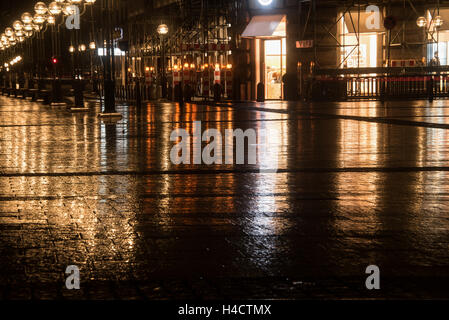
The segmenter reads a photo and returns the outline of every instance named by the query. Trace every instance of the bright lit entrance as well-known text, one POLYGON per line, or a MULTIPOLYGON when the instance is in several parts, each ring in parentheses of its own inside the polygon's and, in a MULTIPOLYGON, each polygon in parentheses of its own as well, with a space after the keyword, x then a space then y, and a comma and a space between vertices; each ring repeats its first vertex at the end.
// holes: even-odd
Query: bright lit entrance
POLYGON ((286 38, 280 38, 282 39, 270 40, 264 40, 264 68, 265 98, 270 100, 274 100, 283 99, 283 83, 282 79, 286 72, 286 38))
POLYGON ((265 99, 270 100, 280 100, 284 98, 283 89, 283 77, 286 73, 287 52, 286 37, 286 15, 272 15, 268 16, 254 16, 242 35, 245 38, 252 38, 254 41, 253 61, 255 61, 255 84, 254 88, 256 88, 257 84, 262 82, 265 86, 265 99))

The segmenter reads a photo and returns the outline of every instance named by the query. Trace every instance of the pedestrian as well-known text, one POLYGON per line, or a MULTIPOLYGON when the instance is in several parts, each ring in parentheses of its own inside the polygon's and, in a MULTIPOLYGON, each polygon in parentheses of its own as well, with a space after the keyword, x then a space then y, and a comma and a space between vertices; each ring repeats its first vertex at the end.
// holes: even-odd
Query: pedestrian
POLYGON ((434 57, 430 62, 430 66, 433 67, 435 67, 440 66, 440 62, 438 50, 436 53, 435 51, 434 57))

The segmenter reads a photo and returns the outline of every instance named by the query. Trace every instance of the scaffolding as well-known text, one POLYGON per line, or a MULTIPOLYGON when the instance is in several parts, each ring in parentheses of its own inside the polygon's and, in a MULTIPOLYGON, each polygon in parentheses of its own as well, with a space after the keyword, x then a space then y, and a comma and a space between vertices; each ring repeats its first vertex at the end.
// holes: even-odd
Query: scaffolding
MULTIPOLYGON (((335 49, 337 53, 337 69, 344 68, 349 57, 355 52, 360 52, 362 31, 364 29, 362 16, 367 14, 366 8, 374 5, 380 8, 381 21, 388 17, 392 17, 397 23, 393 30, 383 29, 383 22, 380 29, 377 33, 382 35, 382 67, 391 67, 390 56, 392 48, 400 48, 402 56, 410 56, 417 46, 423 46, 423 57, 426 57, 426 48, 428 44, 439 42, 439 28, 435 28, 435 18, 439 16, 441 5, 439 0, 432 1, 416 0, 387 0, 369 1, 363 0, 337 1, 299 0, 298 15, 303 18, 302 29, 300 33, 300 41, 313 36, 313 63, 316 68, 321 68, 319 49, 335 49), (421 12, 416 8, 426 8, 431 16, 426 18, 426 22, 422 29, 422 41, 408 41, 407 30, 411 21, 415 22, 420 17, 424 16, 425 12, 421 12), (336 13, 335 19, 330 19, 325 15, 319 13, 324 7, 329 8, 336 13), (351 29, 351 35, 355 42, 347 44, 347 34, 343 31, 346 26, 351 29), (401 9, 401 13, 408 14, 398 19, 391 15, 392 9, 401 9)), ((355 65, 361 69, 361 64, 359 60, 355 65)), ((359 58, 361 54, 356 54, 359 58)))

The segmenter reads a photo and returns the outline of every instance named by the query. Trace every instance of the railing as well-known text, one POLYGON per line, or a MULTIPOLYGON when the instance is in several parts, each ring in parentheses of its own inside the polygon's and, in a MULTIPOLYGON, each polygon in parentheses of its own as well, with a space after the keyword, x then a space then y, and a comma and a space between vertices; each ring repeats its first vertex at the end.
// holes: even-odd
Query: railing
POLYGON ((361 100, 365 99, 380 100, 405 99, 425 99, 444 98, 449 97, 449 67, 433 67, 431 68, 384 68, 360 69, 361 72, 372 72, 368 74, 355 73, 356 70, 328 70, 328 75, 322 70, 315 75, 308 93, 311 98, 317 100, 361 100))

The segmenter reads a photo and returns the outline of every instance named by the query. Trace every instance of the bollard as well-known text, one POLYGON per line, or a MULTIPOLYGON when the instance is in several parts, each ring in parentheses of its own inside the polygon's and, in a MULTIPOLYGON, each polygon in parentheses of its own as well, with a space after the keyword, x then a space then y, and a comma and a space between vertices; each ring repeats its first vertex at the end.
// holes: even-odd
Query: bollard
POLYGON ((265 90, 264 83, 259 83, 257 86, 257 102, 265 102, 265 90))
POLYGON ((157 90, 156 100, 157 99, 161 99, 163 95, 163 92, 162 85, 158 85, 157 90))
POLYGON ((140 83, 137 82, 135 86, 136 105, 136 106, 140 108, 142 105, 142 99, 141 94, 140 83))
POLYGON ((380 87, 380 100, 381 102, 385 102, 386 98, 385 96, 386 92, 385 87, 386 83, 385 79, 379 78, 380 82, 381 80, 380 87))
POLYGON ((176 84, 174 90, 175 96, 175 100, 181 104, 183 103, 183 95, 182 88, 180 84, 176 84))
POLYGON ((51 100, 53 103, 62 101, 62 93, 61 82, 58 78, 57 81, 55 78, 52 83, 52 93, 51 100))
POLYGON ((220 102, 221 98, 221 85, 217 83, 215 83, 214 86, 214 101, 216 102, 220 102))
POLYGON ((188 84, 186 84, 184 88, 184 95, 185 101, 190 102, 192 97, 192 89, 190 85, 188 84))
POLYGON ((157 98, 157 88, 156 84, 153 83, 150 88, 150 100, 156 100, 157 98))
POLYGON ((428 92, 428 96, 429 102, 433 102, 434 98, 434 80, 433 76, 431 76, 429 81, 428 82, 428 89, 427 87, 428 92))
POLYGON ((81 80, 75 80, 73 86, 74 89, 75 105, 76 108, 84 108, 84 103, 83 88, 83 84, 81 80))

